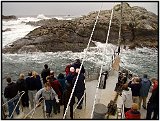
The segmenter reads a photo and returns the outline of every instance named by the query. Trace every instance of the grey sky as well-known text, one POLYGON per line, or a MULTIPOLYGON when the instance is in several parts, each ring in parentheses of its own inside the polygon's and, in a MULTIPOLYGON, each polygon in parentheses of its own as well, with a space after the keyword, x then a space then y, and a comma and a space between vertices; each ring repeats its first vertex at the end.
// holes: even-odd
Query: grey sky
MULTIPOLYGON (((99 10, 102 3, 100 2, 3 2, 2 7, 2 14, 5 15, 36 15, 40 14, 49 15, 85 15, 92 11, 94 11, 99 10)), ((158 10, 158 3, 156 2, 130 2, 128 3, 132 6, 138 6, 146 8, 147 10, 157 14, 158 10)), ((103 11, 104 9, 108 10, 112 8, 115 5, 121 3, 119 2, 103 2, 103 8, 102 6, 103 11)))

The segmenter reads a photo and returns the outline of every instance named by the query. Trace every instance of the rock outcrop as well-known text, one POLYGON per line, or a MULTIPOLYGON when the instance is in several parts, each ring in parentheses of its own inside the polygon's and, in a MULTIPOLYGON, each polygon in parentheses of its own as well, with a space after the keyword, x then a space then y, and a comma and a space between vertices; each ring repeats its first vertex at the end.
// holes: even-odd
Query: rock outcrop
POLYGON ((11 31, 11 28, 7 28, 3 30, 2 31, 2 32, 11 31))
MULTIPOLYGON (((35 29, 29 33, 23 38, 16 41, 12 43, 12 48, 11 46, 3 48, 3 53, 9 52, 14 53, 20 52, 20 50, 26 46, 32 45, 31 48, 34 45, 36 51, 48 52, 65 51, 69 51, 78 52, 83 50, 87 45, 97 14, 97 12, 92 12, 87 15, 71 20, 59 20, 55 19, 43 20, 36 22, 28 22, 27 24, 38 26, 41 26, 35 29)), ((124 44, 130 46, 133 48, 137 46, 140 47, 144 46, 149 47, 158 47, 158 16, 153 13, 148 11, 144 8, 135 6, 136 7, 132 7, 127 3, 123 3, 122 16, 122 35, 121 44, 124 44)), ((110 18, 111 10, 103 10, 101 12, 92 38, 94 41, 105 42, 107 34, 109 22, 110 18)), ((116 5, 114 8, 114 12, 109 39, 109 43, 118 44, 118 37, 120 21, 121 9, 120 5, 116 5)), ((94 46, 93 42, 90 46, 94 46)))
POLYGON ((13 15, 7 16, 2 15, 2 19, 17 19, 17 17, 13 15))

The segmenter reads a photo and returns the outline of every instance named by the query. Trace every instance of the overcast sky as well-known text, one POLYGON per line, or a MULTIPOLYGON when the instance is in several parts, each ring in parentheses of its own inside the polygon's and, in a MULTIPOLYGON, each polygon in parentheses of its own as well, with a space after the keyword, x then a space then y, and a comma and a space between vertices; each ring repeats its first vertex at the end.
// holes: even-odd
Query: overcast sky
MULTIPOLYGON (((18 16, 23 15, 36 15, 40 14, 49 15, 85 15, 92 11, 94 11, 99 10, 101 5, 102 5, 102 2, 2 2, 2 14, 5 15, 14 15, 18 16)), ((146 8, 147 10, 152 12, 156 14, 158 13, 158 2, 130 2, 128 3, 132 6, 138 6, 146 8)), ((103 2, 102 10, 103 9, 104 11, 104 9, 108 10, 112 8, 115 5, 121 3, 119 2, 103 2)))

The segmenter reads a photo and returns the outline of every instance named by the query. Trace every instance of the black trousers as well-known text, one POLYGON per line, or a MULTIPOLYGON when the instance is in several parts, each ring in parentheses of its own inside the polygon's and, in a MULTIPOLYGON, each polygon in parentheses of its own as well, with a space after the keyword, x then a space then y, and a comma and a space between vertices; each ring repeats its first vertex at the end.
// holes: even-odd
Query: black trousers
POLYGON ((158 119, 159 112, 158 107, 159 109, 159 106, 151 103, 148 103, 147 108, 147 112, 146 119, 154 119, 158 119), (152 113, 154 113, 152 118, 151 117, 152 113))
MULTIPOLYGON (((70 104, 70 118, 73 119, 73 104, 70 104)), ((64 104, 64 113, 62 114, 64 114, 67 107, 67 104, 64 104)))

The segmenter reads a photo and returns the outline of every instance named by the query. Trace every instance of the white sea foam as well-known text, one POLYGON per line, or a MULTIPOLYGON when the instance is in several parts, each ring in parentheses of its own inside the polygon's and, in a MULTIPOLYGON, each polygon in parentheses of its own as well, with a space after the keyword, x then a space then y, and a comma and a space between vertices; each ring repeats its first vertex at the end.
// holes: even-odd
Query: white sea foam
MULTIPOLYGON (((17 64, 36 63, 42 64, 50 62, 52 63, 54 59, 59 60, 72 60, 72 61, 78 58, 82 59, 83 57, 84 59, 84 52, 76 52, 67 51, 63 52, 54 52, 56 53, 50 52, 46 52, 44 53, 40 52, 34 53, 14 54, 3 54, 3 62, 14 64, 16 63, 17 64)), ((145 48, 137 48, 134 50, 126 49, 121 49, 121 53, 120 54, 122 62, 121 66, 137 71, 137 69, 143 71, 147 69, 149 70, 147 66, 152 65, 155 67, 157 66, 152 64, 158 63, 157 62, 158 50, 144 47, 145 48)), ((27 25, 24 23, 31 21, 37 21, 41 19, 45 19, 47 18, 43 15, 39 15, 39 17, 23 17, 19 18, 16 20, 4 21, 2 22, 2 26, 3 30, 4 30, 10 27, 11 31, 7 31, 2 33, 2 39, 3 47, 8 44, 11 43, 16 40, 23 37, 31 31, 37 27, 33 26, 27 25)), ((87 53, 85 64, 87 62, 95 64, 96 66, 100 66, 100 65, 105 63, 110 64, 111 62, 112 57, 113 53, 117 51, 117 46, 111 44, 107 44, 106 49, 104 54, 103 49, 106 45, 103 43, 93 41, 95 42, 96 47, 90 47, 88 52, 87 53), (105 57, 105 59, 103 62, 103 57, 105 57)), ((58 17, 58 19, 71 19, 70 15, 68 18, 58 17)), ((64 65, 67 63, 64 63, 58 62, 62 64, 60 65, 64 65)))
POLYGON ((26 23, 31 21, 34 22, 44 19, 47 19, 56 18, 60 20, 70 20, 74 18, 75 17, 70 16, 66 16, 58 17, 60 16, 54 17, 56 16, 52 17, 46 17, 46 16, 42 14, 38 14, 40 15, 37 15, 37 17, 21 17, 15 20, 8 20, 10 21, 3 20, 2 23, 2 30, 10 29, 12 31, 6 31, 2 33, 2 47, 3 47, 23 37, 31 31, 38 27, 37 25, 37 27, 29 25, 26 25, 26 23))
POLYGON ((49 19, 51 18, 44 16, 46 15, 40 14, 37 16, 37 19, 49 19))

